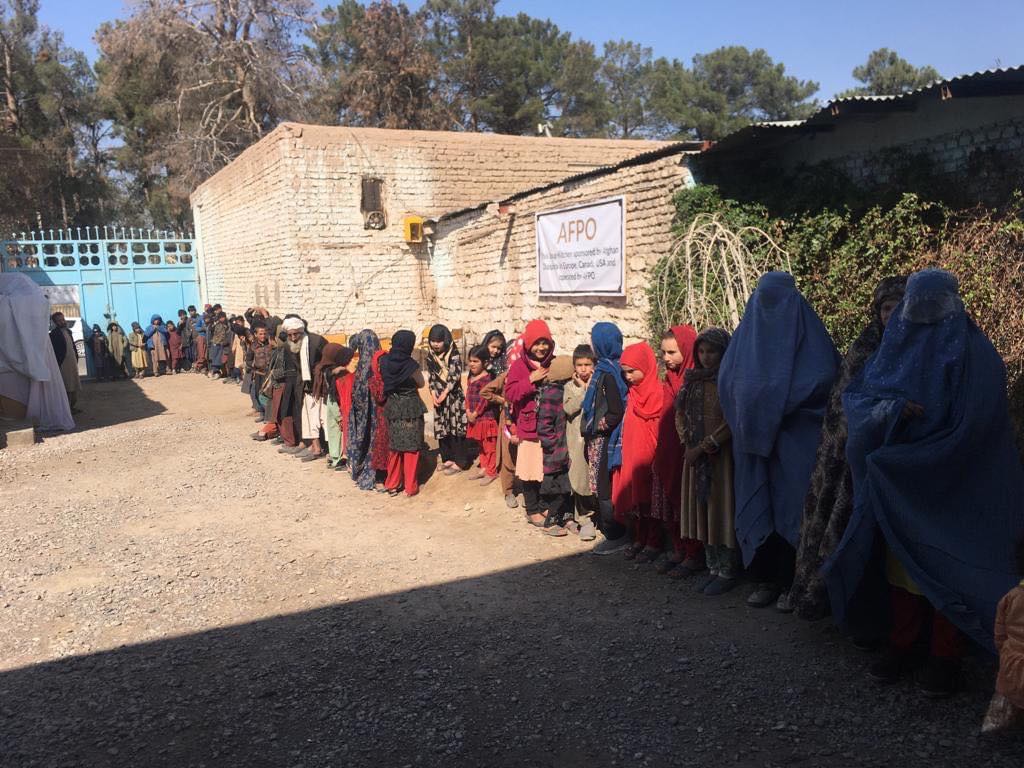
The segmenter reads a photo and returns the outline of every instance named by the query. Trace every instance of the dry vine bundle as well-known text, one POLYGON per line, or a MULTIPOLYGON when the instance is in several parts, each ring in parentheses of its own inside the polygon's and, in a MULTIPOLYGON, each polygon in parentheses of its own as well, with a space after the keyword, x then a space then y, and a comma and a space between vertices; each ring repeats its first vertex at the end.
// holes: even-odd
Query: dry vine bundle
POLYGON ((681 321, 698 328, 721 327, 734 330, 738 324, 746 302, 756 286, 757 280, 764 272, 781 269, 790 271, 789 254, 764 230, 751 226, 732 229, 718 215, 698 214, 685 232, 674 241, 670 256, 662 262, 656 270, 651 298, 652 319, 658 322, 656 327, 668 328, 681 321))

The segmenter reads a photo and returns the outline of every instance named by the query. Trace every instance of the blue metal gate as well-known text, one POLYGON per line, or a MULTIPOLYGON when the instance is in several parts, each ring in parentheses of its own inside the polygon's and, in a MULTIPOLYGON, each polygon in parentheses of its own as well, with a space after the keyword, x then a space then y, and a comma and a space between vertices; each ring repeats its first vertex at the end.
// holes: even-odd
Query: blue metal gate
POLYGON ((42 286, 77 286, 82 319, 87 325, 98 324, 104 327, 111 319, 128 326, 134 320, 145 324, 153 313, 161 314, 166 319, 176 317, 177 310, 197 302, 198 298, 194 244, 193 236, 164 232, 89 227, 82 230, 35 232, 0 242, 3 270, 22 272, 42 286))
POLYGON ((108 323, 115 320, 127 329, 134 320, 145 326, 152 314, 160 314, 165 320, 177 318, 177 310, 198 302, 195 244, 192 234, 137 229, 86 227, 73 230, 52 230, 15 234, 10 239, 0 240, 0 267, 3 271, 24 273, 39 285, 52 288, 51 304, 69 316, 79 316, 85 329, 97 324, 105 330, 108 323))

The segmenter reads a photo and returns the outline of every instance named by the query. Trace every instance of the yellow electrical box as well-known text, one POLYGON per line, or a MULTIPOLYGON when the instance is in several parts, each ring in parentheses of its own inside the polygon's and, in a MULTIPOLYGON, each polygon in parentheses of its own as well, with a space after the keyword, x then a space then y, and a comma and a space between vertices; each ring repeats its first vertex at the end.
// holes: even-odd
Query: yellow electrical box
POLYGON ((422 243, 424 239, 423 225, 424 219, 420 216, 411 215, 404 217, 403 222, 404 238, 406 243, 422 243))

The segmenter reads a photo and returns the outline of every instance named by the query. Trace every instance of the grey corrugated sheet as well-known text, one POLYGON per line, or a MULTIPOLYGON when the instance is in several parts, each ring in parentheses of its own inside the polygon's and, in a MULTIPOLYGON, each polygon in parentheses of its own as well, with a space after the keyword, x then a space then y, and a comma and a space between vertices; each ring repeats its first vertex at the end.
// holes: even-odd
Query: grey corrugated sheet
POLYGON ((993 91, 993 95, 999 95, 1000 86, 1005 86, 1005 93, 1024 93, 1024 65, 1015 67, 991 69, 935 81, 925 86, 900 95, 874 95, 852 96, 832 100, 808 118, 803 120, 760 122, 745 127, 726 136, 710 148, 711 152, 737 148, 765 132, 774 133, 788 131, 798 132, 804 128, 812 128, 817 125, 831 125, 844 116, 843 106, 871 105, 875 107, 872 111, 885 110, 888 106, 895 110, 910 102, 918 100, 927 94, 938 94, 944 86, 951 90, 953 98, 970 95, 979 88, 993 91))

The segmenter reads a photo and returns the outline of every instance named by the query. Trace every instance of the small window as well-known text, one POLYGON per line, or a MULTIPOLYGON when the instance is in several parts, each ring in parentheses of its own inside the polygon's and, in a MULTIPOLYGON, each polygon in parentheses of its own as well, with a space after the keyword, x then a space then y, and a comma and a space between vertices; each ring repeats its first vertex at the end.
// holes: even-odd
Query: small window
POLYGON ((182 264, 191 264, 193 260, 192 254, 181 254, 180 260, 182 264))
POLYGON ((134 265, 142 265, 146 264, 146 258, 144 254, 134 254, 132 260, 134 265))
POLYGON ((73 256, 66 255, 61 257, 60 261, 62 266, 71 267, 75 265, 75 260, 73 256))
POLYGON ((108 263, 111 265, 116 265, 118 262, 118 258, 116 255, 112 254, 108 256, 108 263))
POLYGON ((99 257, 95 255, 94 255, 90 257, 90 261, 93 266, 99 266, 101 262, 99 257))
POLYGON ((88 266, 89 264, 89 260, 88 256, 79 256, 79 264, 82 266, 88 266))
POLYGON ((111 242, 107 244, 107 251, 110 253, 116 253, 117 249, 117 244, 112 242, 111 242))
POLYGON ((178 256, 173 253, 167 253, 164 258, 164 263, 168 265, 172 265, 177 264, 178 260, 178 256))
POLYGON ((60 244, 60 253, 63 255, 69 255, 74 253, 74 248, 70 243, 60 244))
POLYGON ((44 265, 47 267, 55 267, 59 265, 59 259, 55 256, 44 256, 44 265))
POLYGON ((22 252, 27 255, 35 255, 39 252, 35 245, 28 244, 30 245, 23 245, 21 248, 22 252))
POLYGON ((160 253, 160 244, 157 242, 148 242, 147 245, 147 249, 149 253, 160 253))
POLYGON ((55 255, 57 251, 56 250, 56 246, 53 244, 47 244, 43 246, 43 251, 44 255, 55 255))
POLYGON ((118 257, 120 265, 127 265, 128 263, 128 257, 125 255, 121 255, 118 257))
POLYGON ((190 252, 192 248, 191 242, 182 242, 178 244, 181 251, 186 252, 190 252))
POLYGON ((379 178, 362 178, 361 210, 364 214, 383 210, 382 199, 382 190, 383 180, 379 178))
POLYGON ((166 253, 172 253, 177 251, 177 244, 173 242, 166 242, 164 245, 164 249, 166 253))
POLYGON ((88 253, 88 244, 84 243, 80 243, 78 247, 78 251, 80 254, 84 254, 88 253))
POLYGON ((132 242, 132 253, 145 253, 145 244, 140 242, 132 242))
POLYGON ((19 269, 22 265, 22 259, 15 257, 9 257, 7 260, 7 269, 19 269))
POLYGON ((99 254, 99 243, 90 243, 89 246, 89 250, 91 254, 99 254))
POLYGON ((6 244, 6 250, 8 255, 14 256, 18 255, 19 251, 18 244, 12 242, 6 244))
POLYGON ((161 262, 161 258, 159 254, 150 254, 148 258, 149 264, 154 265, 159 265, 161 262))
POLYGON ((29 269, 39 269, 39 262, 38 257, 34 256, 28 256, 25 260, 25 267, 29 269))

